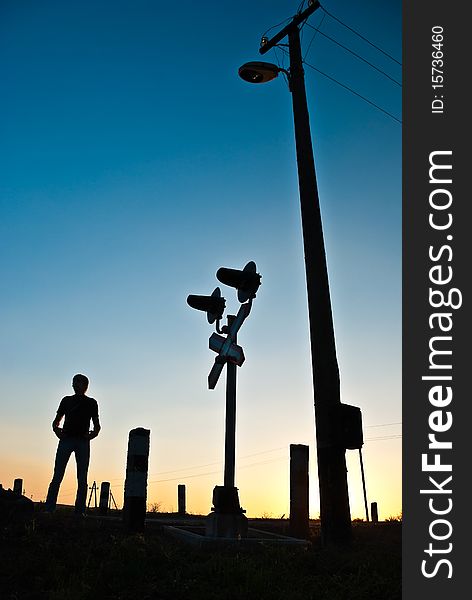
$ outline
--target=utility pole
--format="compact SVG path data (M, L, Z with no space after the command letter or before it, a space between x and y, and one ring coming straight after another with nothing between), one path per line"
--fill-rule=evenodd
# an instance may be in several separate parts
M306 95L303 61L300 40L300 26L320 5L316 0L304 11L293 18L291 22L270 40L265 41L259 51L263 55L283 39L288 37L290 63L289 82L292 97L303 236L306 272L314 395L322 539L324 543L345 543L351 539L351 524L345 455L345 447L341 444L337 428L340 405L340 384L333 325L327 268L319 200Z

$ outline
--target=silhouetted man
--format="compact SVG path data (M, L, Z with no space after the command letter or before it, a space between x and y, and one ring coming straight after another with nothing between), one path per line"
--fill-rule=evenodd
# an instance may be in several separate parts
M72 384L75 394L71 396L64 397L61 401L55 418L52 424L53 431L59 439L56 455L53 478L49 486L45 507L49 513L55 510L59 490L70 456L74 451L77 467L77 480L78 486L75 504L75 513L79 515L85 515L87 489L88 491L87 477L90 454L90 440L96 437L101 429L99 421L98 406L96 400L85 395L89 384L88 377L78 374L73 377ZM93 430L89 431L91 419L93 424ZM63 428L59 426L64 416Z

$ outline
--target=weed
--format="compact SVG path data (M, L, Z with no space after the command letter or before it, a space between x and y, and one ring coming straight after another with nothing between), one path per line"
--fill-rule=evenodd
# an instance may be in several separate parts
M380 523L374 526L364 523L353 525L354 541L350 548L322 548L315 538L311 549L263 546L214 550L198 549L164 537L158 526L149 526L143 534L126 534L120 521L90 517L78 523L64 512L48 519L37 516L34 527L3 528L0 532L0 587L4 598L23 600L37 598L52 600L132 600L136 598L166 600L362 600L370 597L379 600L398 600L401 596L401 524L397 527ZM267 525L275 528L277 519ZM319 535L319 529L314 528L313 536Z

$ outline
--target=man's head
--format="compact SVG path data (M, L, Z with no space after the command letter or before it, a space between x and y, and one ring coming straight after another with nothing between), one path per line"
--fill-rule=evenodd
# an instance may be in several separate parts
M83 395L87 391L89 383L89 379L84 375L80 374L76 374L73 378L72 382L72 386L76 394L80 394Z

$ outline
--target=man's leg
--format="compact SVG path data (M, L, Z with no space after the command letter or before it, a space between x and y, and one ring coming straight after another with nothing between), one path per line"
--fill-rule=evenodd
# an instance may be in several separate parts
M75 451L77 470L77 482L78 486L75 505L75 512L78 514L84 514L86 507L86 498L88 489L87 478L90 455L90 441L86 439L80 439L76 441Z
M49 486L48 492L45 505L45 509L49 512L53 512L56 507L57 498L60 486L63 479L66 467L72 451L72 445L68 439L60 439L58 445L56 453L54 471L52 480Z

